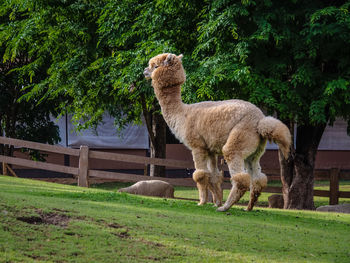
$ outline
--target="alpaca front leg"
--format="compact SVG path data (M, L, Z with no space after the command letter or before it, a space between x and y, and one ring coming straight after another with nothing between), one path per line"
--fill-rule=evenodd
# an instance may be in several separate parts
M208 199L209 179L210 173L207 166L207 162L209 157L209 155L207 151L201 148L197 148L197 149L192 150L192 153L196 171L193 174L193 180L196 182L199 193L199 197L200 201L197 205L202 205L206 203L207 203Z
M209 178L209 190L212 192L213 196L213 200L214 206L218 206L217 207L221 206L223 197L223 190L221 186L223 181L223 176L220 174L212 174L212 177Z
M197 187L199 192L199 201L198 205L202 205L207 203L208 199L208 191L209 179L209 175L206 171L202 170L196 170L193 174L193 180L197 183Z
M212 196L212 201L214 205L214 207L217 207L216 203L218 202L216 195L215 195L210 183L209 184L209 190Z
M210 171L209 184L209 189L211 192L213 196L213 200L214 206L218 207L221 206L223 197L223 191L221 185L223 181L223 173L219 171L218 166L218 155L214 154L211 154L209 158L208 163L207 165Z
M239 201L240 199L249 188L250 182L250 178L249 174L245 173L239 173L234 175L233 175L231 179L232 187L228 197L224 205L218 208L217 211L222 212L226 211L231 208L233 204Z

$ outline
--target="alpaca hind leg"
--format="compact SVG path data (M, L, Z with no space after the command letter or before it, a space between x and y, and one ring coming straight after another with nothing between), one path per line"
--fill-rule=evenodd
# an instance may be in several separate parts
M211 155L208 161L208 167L210 171L209 184L209 189L211 192L213 196L213 200L214 206L221 206L223 197L223 191L221 186L223 181L223 176L221 172L219 171L217 162L218 160L218 156L216 155Z
M260 195L264 187L265 188L267 184L267 178L265 174L261 172L260 161L260 159L265 150L266 142L266 140L262 140L259 145L255 153L251 156L247 158L245 162L246 166L246 168L251 176L250 189L250 200L248 205L246 209L247 211L251 211L252 210Z
M247 211L251 211L252 210L260 195L262 191L266 186L267 184L267 176L262 173L260 173L259 177L252 178L250 188L250 200L248 205L246 209Z
M235 159L229 162L228 163L229 168L231 176L231 181L232 187L229 194L227 199L224 205L218 208L217 211L221 212L226 211L231 208L232 205L240 200L240 199L245 193L249 188L250 182L250 178L249 174L245 172L244 167L244 162L242 158L238 157Z
M249 211L251 211L258 200L258 199L261 194L262 190L266 187L267 183L267 178L265 174L261 173L260 173L259 177L255 177L251 179L250 188L250 199L247 208L244 210Z
M218 207L222 205L223 195L223 190L221 185L223 181L223 176L221 175L220 175L213 177L209 177L209 189L213 196L213 200L214 206Z
M207 167L208 156L208 152L204 150L197 149L192 151L195 167L196 170L193 174L193 180L196 182L198 191L199 191L199 197L200 201L199 201L198 205L202 205L208 202L208 197L209 181L210 173Z
M207 203L208 201L208 190L209 178L209 174L203 170L196 170L193 174L193 180L196 182L198 191L199 191L199 201L198 205L203 205Z
M228 197L224 205L217 210L220 211L225 211L229 209L232 205L240 200L240 199L249 188L250 184L250 176L245 169L244 165L244 161L247 157L252 155L256 150L259 144L260 140L260 135L256 133L252 127L253 124L247 121L242 121L234 127L231 132L227 141L222 150L225 159L228 165L230 171L232 187Z

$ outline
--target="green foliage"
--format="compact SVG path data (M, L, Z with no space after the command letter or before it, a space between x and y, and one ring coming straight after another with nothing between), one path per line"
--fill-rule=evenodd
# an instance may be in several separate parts
M142 115L142 107L141 98L145 97L147 109L153 111L155 103L154 96L149 83L144 78L142 73L150 57L163 52L192 52L196 36L196 25L192 19L197 16L202 7L200 1L189 3L185 1L128 1L83 1L41 2L37 1L24 3L18 7L16 1L8 1L1 9L13 10L12 14L3 13L11 17L25 17L25 19L3 26L7 31L2 34L4 38L13 37L11 41L7 43L7 48L3 58L6 61L16 57L17 50L27 47L27 51L33 62L20 69L22 75L31 77L38 73L34 70L42 63L49 61L46 79L30 86L30 92L24 98L29 100L40 95L44 98L48 98L61 101L61 110L73 113L73 119L78 128L85 128L96 125L101 121L103 113L107 111L113 116L120 127L131 121L139 123Z
M251 101L265 107L268 111L277 113L281 119L296 121L300 124L309 123L314 125L331 122L339 115L348 120L350 116L349 82L350 76L350 55L349 51L350 37L348 33L350 29L349 3L344 1L330 2L331 7L321 1L291 1L287 2L267 1L258 2L250 1L234 2L214 1L207 7L208 12L199 25L199 42L194 53L196 59L201 62L201 66L197 68L196 73L197 78L190 78L191 83L187 85L198 86L199 97L214 99L233 97L247 98Z
M345 1L223 1L166 1L162 0L146 1L127 0L119 1L102 0L88 1L22 1L8 0L0 4L0 44L3 48L2 58L3 62L14 62L18 56L25 55L29 61L14 69L20 78L28 81L22 84L27 87L27 92L22 99L44 101L49 98L59 102L62 112L70 111L79 129L99 124L105 111L113 116L120 127L131 121L139 123L142 111L154 111L156 102L150 85L144 78L142 73L150 57L163 52L183 53L185 68L187 72L187 81L183 87L183 98L185 102L195 102L201 100L218 100L234 98L246 99L264 108L270 113L276 113L282 120L315 125L333 122L337 116L350 119L350 52L348 48L350 40L349 32L350 28L349 2ZM146 99L146 110L142 99Z
M27 96L29 88L45 80L47 76L46 69L48 62L45 56L32 53L31 45L41 45L38 41L38 34L35 17L29 17L28 13L33 3L29 2L15 1L7 1L0 4L0 91L0 135L15 138L53 144L57 143L60 140L58 127L51 119L51 117L57 115L57 110L58 102L49 99L44 96L44 91L39 91L31 101L21 100L21 97ZM43 160L45 155L29 149L22 149L28 151L31 158L37 160ZM0 150L1 154L12 155L14 147L10 147L1 145Z

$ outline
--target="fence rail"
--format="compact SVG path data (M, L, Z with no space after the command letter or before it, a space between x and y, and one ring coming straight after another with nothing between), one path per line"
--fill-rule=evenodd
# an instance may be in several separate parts
M0 144L13 146L23 148L28 148L43 151L79 157L79 167L73 167L18 158L0 155L0 160L6 168L7 164L19 165L19 166L71 174L78 177L78 185L84 187L89 187L89 177L118 180L124 182L136 182L142 180L148 180L155 179L149 176L112 172L89 169L89 159L95 159L124 162L148 165L150 164L175 168L190 169L194 169L194 165L192 161L186 161L154 158L124 154L112 153L91 150L86 146L81 146L80 149L74 149L15 139L0 137ZM340 198L350 198L350 192L339 191L339 179L350 179L350 172L337 169L332 169L328 170L315 170L315 179L330 180L330 190L314 190L314 196L329 197L330 204L337 204ZM175 178L156 178L170 183L175 186L196 186L192 179L187 180ZM280 180L279 174L279 170L264 170L270 180ZM266 187L263 192L274 193L282 193L282 187ZM223 183L223 189L230 189L231 185L227 181ZM227 166L221 164L221 169L227 172ZM2 173L6 174L6 169L4 168Z
M147 165L150 164L161 166L192 169L195 167L194 166L193 162L177 160L166 159L154 158L140 156L124 154L112 153L103 152L90 150L89 154L89 158L100 159L114 161L119 161L132 163L143 164Z

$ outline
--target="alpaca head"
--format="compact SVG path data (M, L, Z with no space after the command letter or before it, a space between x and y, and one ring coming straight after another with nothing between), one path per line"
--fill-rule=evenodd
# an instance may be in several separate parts
M144 74L147 79L152 79L152 84L154 87L161 88L169 87L183 84L186 80L186 76L182 64L182 59L183 55L177 56L173 54L166 53L155 56L149 62L149 66L144 70Z

